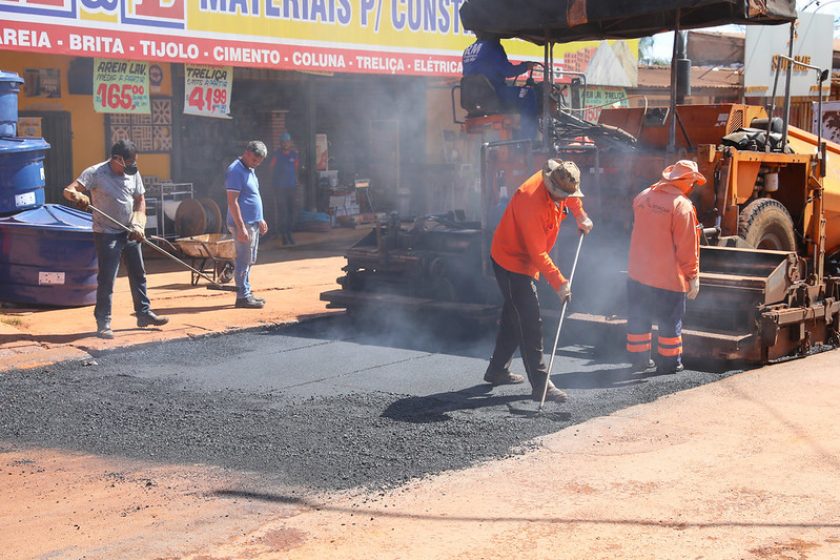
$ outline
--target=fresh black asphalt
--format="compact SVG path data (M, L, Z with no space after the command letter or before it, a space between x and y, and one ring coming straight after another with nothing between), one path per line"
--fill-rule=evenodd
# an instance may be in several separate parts
M361 487L388 488L407 480L522 452L539 436L661 396L711 382L731 373L689 371L669 376L631 374L624 363L595 357L587 347L567 346L557 352L552 379L571 396L565 405L546 404L545 413L536 415L527 384L492 388L481 380L493 344L492 333L466 338L423 327L361 328L341 315L282 328L160 344L102 354L87 363L76 362L0 375L0 452L37 446L179 464L207 464L256 473L281 483L324 491ZM513 370L523 371L518 359Z

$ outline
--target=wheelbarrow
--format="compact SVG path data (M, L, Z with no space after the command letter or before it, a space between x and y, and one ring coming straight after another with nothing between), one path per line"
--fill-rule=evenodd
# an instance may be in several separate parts
M214 281L223 284L228 283L233 279L234 271L235 248L233 239L229 234L215 233L210 233L174 239L174 245L178 251L191 261L191 265L196 271L191 271L191 285L197 285L201 277L196 270L206 274L211 275ZM155 241L160 241L160 238L155 238Z

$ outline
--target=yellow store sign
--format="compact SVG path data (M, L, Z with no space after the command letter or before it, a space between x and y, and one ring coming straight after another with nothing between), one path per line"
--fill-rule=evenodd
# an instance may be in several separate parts
M463 29L458 15L462 0L0 0L1 18L0 49L6 49L115 59L163 61L216 66L246 66L287 70L312 70L332 72L444 76L461 75L461 51L474 40L472 34ZM589 42L555 46L555 57L560 65L566 58L580 65L587 52L590 57L599 50L600 42ZM511 60L542 60L542 48L519 41L505 41ZM635 52L635 41L630 41L630 51Z

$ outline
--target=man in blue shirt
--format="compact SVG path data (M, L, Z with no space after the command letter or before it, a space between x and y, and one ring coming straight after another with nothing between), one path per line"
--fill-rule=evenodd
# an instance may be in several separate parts
M295 198L297 190L297 174L299 166L299 156L298 151L294 149L291 136L287 131L280 136L280 148L274 152L270 165L272 169L272 186L274 198L274 215L276 222L276 226L282 235L282 241L284 245L295 245L292 233L295 214Z
M537 128L538 103L535 91L529 87L508 86L505 79L518 76L528 71L533 65L532 61L515 64L510 62L498 36L479 32L476 36L476 41L464 50L462 61L464 77L478 74L486 76L496 92L503 105L519 112L521 126L519 134L522 139L532 139L536 136Z
M236 307L247 308L263 308L265 301L252 295L249 279L250 268L256 261L260 235L267 233L268 227L263 215L263 205L259 190L259 183L255 170L267 156L267 148L262 141L250 141L243 154L228 167L225 178L228 205L227 220L228 229L234 237L235 247L234 277L237 289Z

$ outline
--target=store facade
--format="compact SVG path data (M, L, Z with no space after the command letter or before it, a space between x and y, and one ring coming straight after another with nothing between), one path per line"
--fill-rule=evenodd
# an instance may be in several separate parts
M462 132L453 121L451 89L461 76L460 53L474 38L459 25L459 0L398 0L384 2L338 0L331 2L208 0L156 0L139 3L111 0L0 1L0 69L18 73L27 81L20 97L20 114L29 131L45 137L52 146L46 161L48 201L60 202L60 190L87 166L104 159L113 140L128 136L139 145L142 173L153 180L191 183L197 196L213 198L224 205L223 171L250 139L262 139L272 150L282 132L290 132L301 155L301 208L323 210L326 186L368 179L378 210L397 210L404 215L445 210L436 190L456 189L463 178L465 154L456 154L449 144ZM204 99L189 82L196 68L230 69L226 83L230 94L215 115L193 114ZM102 85L121 62L142 71L142 87ZM506 44L510 58L541 59L541 50L531 44ZM593 56L598 45L562 46L575 62ZM121 106L113 91L136 93L143 88L143 95ZM208 93L207 104L222 100ZM261 177L269 179L266 165Z

